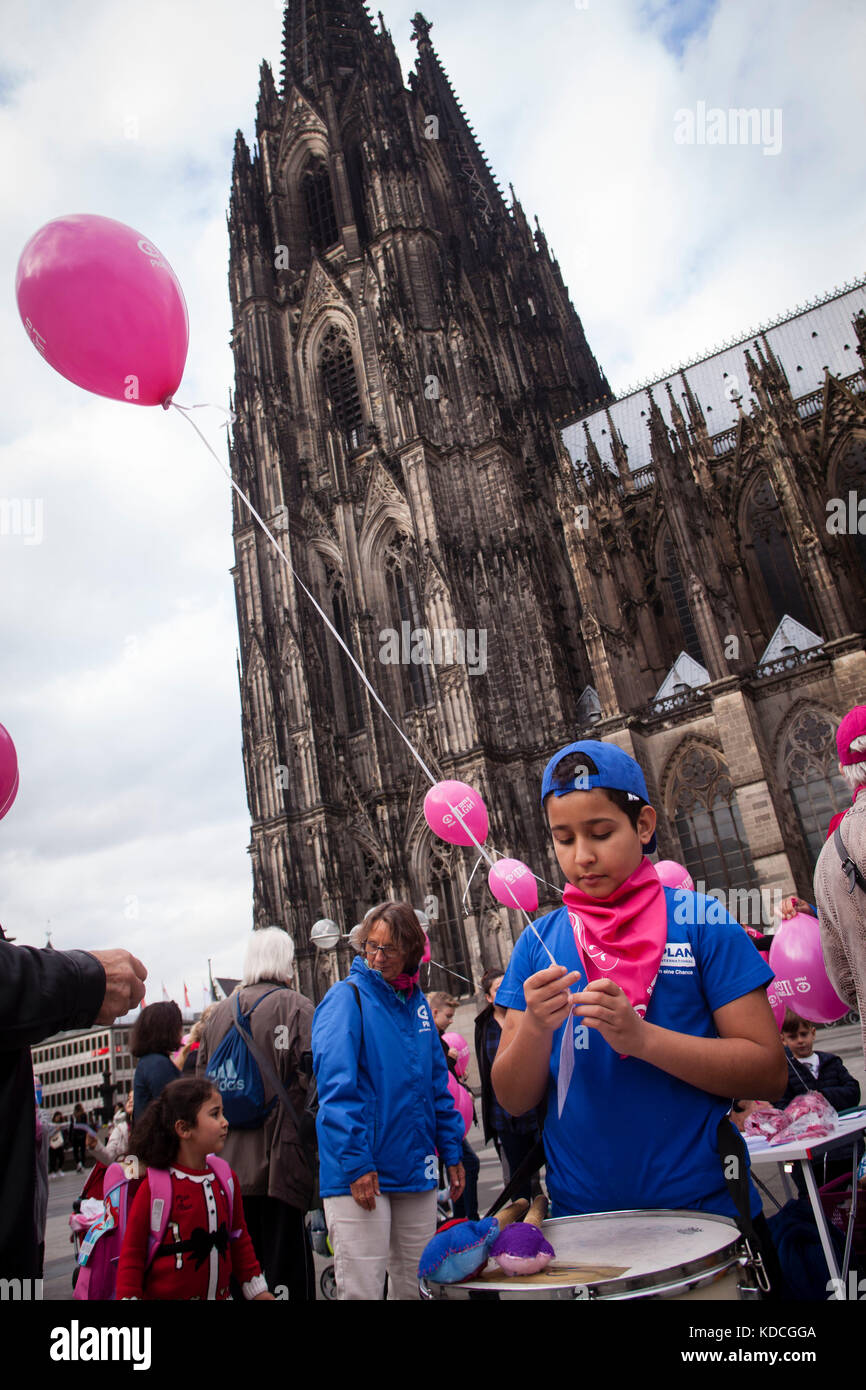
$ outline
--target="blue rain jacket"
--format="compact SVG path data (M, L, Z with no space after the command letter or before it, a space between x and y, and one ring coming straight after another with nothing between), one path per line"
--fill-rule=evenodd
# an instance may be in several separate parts
M317 1124L322 1197L349 1195L351 1183L368 1172L376 1171L381 1192L421 1192L438 1187L438 1153L448 1167L461 1162L464 1127L447 1087L448 1072L440 1039L425 997L416 986L407 1002L360 956L353 963L348 979L335 984L315 1011L312 1032L313 1061L319 1096ZM360 991L361 1011L349 979Z

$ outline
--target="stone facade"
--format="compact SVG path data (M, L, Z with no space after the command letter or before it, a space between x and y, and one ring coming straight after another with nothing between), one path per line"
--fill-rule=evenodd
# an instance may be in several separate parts
M253 153L237 134L229 222L237 417L231 448L232 475L275 535L294 571L283 565L239 498L233 501L244 758L251 815L255 926L280 923L294 935L302 988L316 999L351 962L347 944L318 956L309 935L316 918L333 918L345 932L382 897L434 900L433 958L476 985L484 966L505 964L522 921L494 904L472 854L434 841L422 817L427 777L363 685L309 597L346 641L384 703L435 775L469 781L483 793L491 814L490 844L559 882L538 804L539 773L553 748L579 735L612 738L640 759L660 813L660 853L698 864L683 836L719 835L719 886L808 885L809 852L789 789L791 760L799 748L814 773L840 714L866 692L862 550L856 537L829 536L822 523L826 490L861 467L850 451L866 434L862 375L827 379L821 410L804 418L775 358L755 349L751 400L724 451L694 396L666 418L649 394L650 466L630 466L621 433L607 461L593 436L614 404L540 227L532 231L513 192L506 203L431 44L428 22L416 15L417 64L405 86L390 35L354 0L294 0L287 6L281 88L263 63ZM786 612L821 640L808 657L787 653L779 671L755 667ZM652 703L680 650L707 679ZM798 592L778 610L779 583L761 584L774 562ZM431 985L467 993L471 987L436 971ZM777 537L781 514L791 540L787 571ZM749 527L768 535L756 557Z

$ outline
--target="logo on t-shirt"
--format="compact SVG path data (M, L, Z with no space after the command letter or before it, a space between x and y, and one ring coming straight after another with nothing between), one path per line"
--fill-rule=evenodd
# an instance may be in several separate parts
M418 1031L422 1033L430 1030L431 1026L429 1019L429 1015L426 1007L423 1003L417 1007L417 1016L421 1021L421 1025Z
M694 973L696 969L696 964L691 944L687 942L669 942L665 946L659 969L660 973L681 975Z

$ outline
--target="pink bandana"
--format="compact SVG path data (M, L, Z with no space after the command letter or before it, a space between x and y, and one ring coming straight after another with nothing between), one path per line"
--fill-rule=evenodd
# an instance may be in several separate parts
M649 859L644 856L637 869L606 899L595 899L570 884L562 893L587 981L609 978L622 988L635 1011L642 1017L646 1014L667 939L667 909L663 887Z

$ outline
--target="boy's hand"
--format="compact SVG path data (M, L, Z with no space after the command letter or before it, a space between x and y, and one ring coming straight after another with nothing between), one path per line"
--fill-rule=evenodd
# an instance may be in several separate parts
M811 905L807 902L795 896L790 896L783 899L779 906L779 914L783 920L787 920L800 913L807 915L814 915Z
M452 1203L457 1201L462 1194L465 1188L465 1171L462 1162L460 1164L448 1166L447 1171L449 1183L449 1195Z
M586 989L572 996L574 1012L584 1024L597 1029L608 1044L621 1055L639 1056L642 1045L643 1021L631 1005L623 990L609 979L600 979L589 983Z
M567 1019L571 1011L573 1000L581 996L569 994L569 988L580 976L579 972L566 972L565 966L552 966L529 977L524 984L524 993L526 1004L526 1016L537 1029L546 1032L553 1032Z

